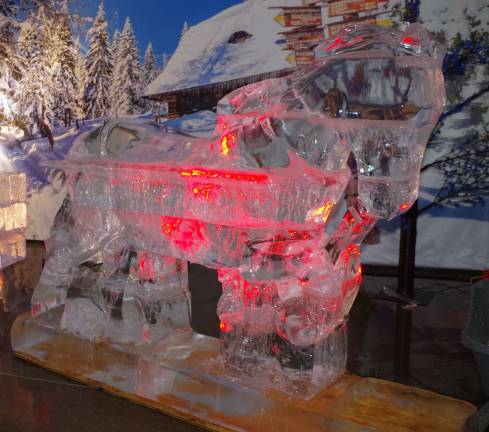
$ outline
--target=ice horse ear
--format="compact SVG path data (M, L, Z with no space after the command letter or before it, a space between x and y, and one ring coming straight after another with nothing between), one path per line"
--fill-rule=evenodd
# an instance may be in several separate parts
M396 29L371 26L353 26L342 31L328 39L316 48L316 56L319 62L323 62L323 73L335 79L335 87L326 92L325 101L326 106L340 106L341 110L328 110L336 119L331 125L352 150L358 165L358 189L359 197L369 214L379 218L390 219L407 210L417 198L421 163L426 146L445 104L445 90L441 66L443 49L419 23ZM341 105L334 103L338 98L341 94Z

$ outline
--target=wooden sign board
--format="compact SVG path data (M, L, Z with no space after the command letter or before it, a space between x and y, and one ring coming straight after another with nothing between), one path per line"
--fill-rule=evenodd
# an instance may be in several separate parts
M284 7L281 13L274 19L278 22L285 27L295 27L318 26L322 26L321 8L314 6L304 6L300 7ZM277 18L283 16L284 17L279 19Z
M297 64L296 63L295 57L295 53L289 53L285 58L286 61L293 65Z
M328 13L329 17L341 16L349 14L356 14L362 12L374 10L378 10L378 0L343 0L330 3Z
M315 59L314 52L313 50L308 50L306 51L295 51L295 63L298 65L305 65L313 63Z
M280 33L286 38L287 42L283 49L292 50L309 50L318 45L324 38L324 30L321 28L301 28L286 32Z

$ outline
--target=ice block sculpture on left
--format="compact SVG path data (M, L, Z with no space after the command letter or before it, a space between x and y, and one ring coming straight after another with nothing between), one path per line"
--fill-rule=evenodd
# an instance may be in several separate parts
M25 258L26 252L25 235L24 235L26 224L26 175L23 173L0 173L0 298L6 303L7 292L7 288L4 284L2 269L16 263Z
M0 269L7 267L25 258L26 251L24 234L26 225L26 177L24 173L0 173Z
M150 351L158 365L257 388L270 387L309 398L342 373L346 360L345 322L361 281L359 245L378 218L390 219L407 210L417 197L420 166L424 149L445 103L440 51L430 35L418 24L399 29L353 26L324 41L317 49L317 62L286 77L264 81L235 91L219 101L217 126L211 138L197 138L147 121L113 120L79 138L64 161L52 164L66 171L70 200L59 216L50 245L47 263L33 297L33 312L63 305L61 329L92 340L103 340L146 357ZM192 352L204 339L194 339L189 324L187 260L217 269L223 292L217 310L221 323L221 368L206 362L191 366ZM352 176L347 160L356 160L358 199L344 206L343 194Z

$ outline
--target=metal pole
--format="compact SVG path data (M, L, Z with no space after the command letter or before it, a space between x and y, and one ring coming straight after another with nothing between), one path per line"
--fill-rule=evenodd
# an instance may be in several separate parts
M414 298L414 283L415 261L418 207L417 200L413 205L401 218L399 261L398 280L397 291L399 295L412 299ZM396 369L400 382L407 382L409 371L411 336L412 310L399 302L396 309Z

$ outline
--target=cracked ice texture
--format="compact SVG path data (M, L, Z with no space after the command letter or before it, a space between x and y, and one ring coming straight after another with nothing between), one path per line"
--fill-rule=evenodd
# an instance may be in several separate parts
M79 138L66 159L55 165L66 171L71 200L53 233L49 259L33 298L34 311L64 302L68 291L69 306L63 319L67 329L75 329L86 305L98 316L97 308L109 317L131 322L140 329L132 334L136 340L155 340L155 325L182 328L189 325L184 311L188 297L185 260L216 268L224 291L219 303L224 359L239 370L280 364L286 376L289 369L310 370L316 386L330 380L345 366L344 323L361 282L358 246L378 218L392 218L409 208L417 196L421 160L425 147L446 100L438 46L420 25L414 24L400 30L374 27L352 27L326 40L316 49L317 61L284 78L268 80L236 90L218 102L218 122L211 139L196 138L147 121L113 120ZM107 337L120 341L123 325L112 325L97 322L97 330L85 325L83 337ZM348 184L358 187L358 199L345 205L343 197ZM353 178L347 162L352 153L358 170Z
M25 238L24 234L26 225L26 176L22 173L0 173L0 270L25 258Z

